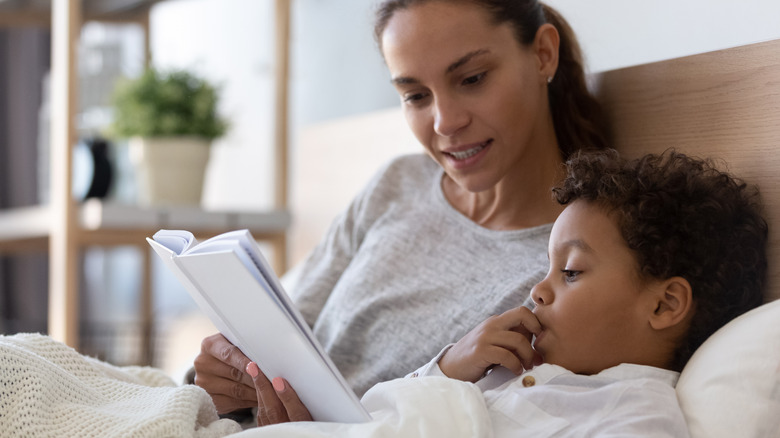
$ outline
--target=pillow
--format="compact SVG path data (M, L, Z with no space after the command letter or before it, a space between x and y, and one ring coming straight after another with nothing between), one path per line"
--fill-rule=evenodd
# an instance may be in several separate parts
M745 437L777 437L780 430L780 300L775 300L750 311L733 320L715 333L696 351L681 373L676 389L679 401L688 424L692 438Z

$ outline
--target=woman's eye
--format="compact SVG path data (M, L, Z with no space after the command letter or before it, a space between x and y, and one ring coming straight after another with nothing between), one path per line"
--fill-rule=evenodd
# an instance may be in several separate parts
M566 269L562 269L561 272L563 273L564 279L567 282L571 282L575 281L578 276L581 272L581 271L572 270Z
M420 102L427 97L427 94L423 93L416 93L412 94L406 95L403 98L404 102L411 104L415 104Z
M462 82L463 85L473 85L478 83L482 81L486 75L488 73L484 72L472 76L466 77Z

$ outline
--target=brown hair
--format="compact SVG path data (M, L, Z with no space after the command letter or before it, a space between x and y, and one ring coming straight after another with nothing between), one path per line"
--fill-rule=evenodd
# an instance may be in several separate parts
M523 45L528 45L534 42L539 27L546 23L553 24L560 35L559 60L557 72L548 87L550 109L561 154L565 160L574 152L581 149L590 150L598 150L606 148L606 120L601 106L590 93L586 84L580 48L572 29L559 13L552 8L535 0L460 0L476 4L488 11L496 25L508 23L513 27L518 41ZM388 23L396 11L433 0L385 0L377 7L374 34L381 51L381 37Z
M642 277L664 280L676 276L685 278L691 284L694 307L694 312L687 335L680 343L670 366L674 370L681 370L694 351L716 330L735 317L761 304L767 268L766 250L768 227L763 217L759 189L716 169L712 161L693 158L672 150L660 155L648 155L635 160L622 160L614 149L597 153L577 153L567 163L568 177L553 189L555 200L564 205L579 199L602 207L615 217L623 238L635 255Z

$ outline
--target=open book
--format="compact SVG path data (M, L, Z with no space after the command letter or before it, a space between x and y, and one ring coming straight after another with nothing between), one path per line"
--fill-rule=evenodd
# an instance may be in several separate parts
M159 230L148 242L182 283L202 310L226 338L257 364L268 378L283 377L288 381L309 410L314 420L353 423L371 420L370 416L346 381L319 344L301 315L282 288L278 279L261 253L257 243L248 230L231 231L198 243L190 232L181 230Z

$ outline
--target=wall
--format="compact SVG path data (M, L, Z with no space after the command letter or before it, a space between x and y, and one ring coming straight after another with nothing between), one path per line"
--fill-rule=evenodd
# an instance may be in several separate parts
M768 40L780 38L780 2L772 0L682 0L547 0L548 4L556 8L567 18L579 37L592 71L600 71L667 59Z

